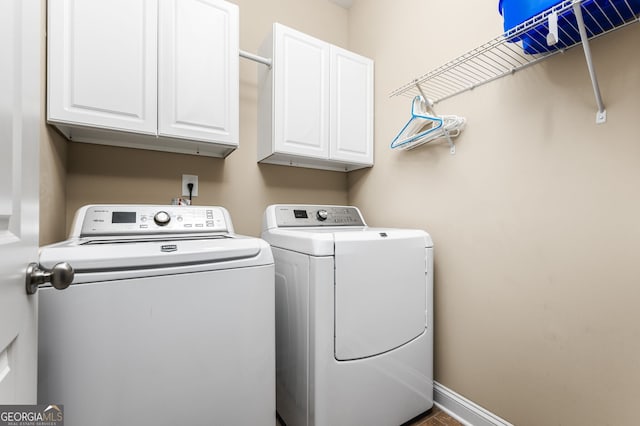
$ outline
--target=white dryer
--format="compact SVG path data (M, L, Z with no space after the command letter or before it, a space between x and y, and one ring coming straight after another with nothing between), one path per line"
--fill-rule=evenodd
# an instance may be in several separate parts
M433 404L433 247L431 238L425 231L368 227L358 209L350 206L272 205L265 210L262 238L271 244L275 262L276 284L276 396L278 413L288 426L399 425L429 410Z
M42 248L39 267L49 269L61 262L68 262L75 270L75 279L64 292L48 287L39 289L39 363L38 402L64 404L66 424L70 426L161 425L273 425L275 417L275 383L274 266L270 247L260 239L236 235L228 212L222 207L195 207L132 205L94 205L81 208L76 215L69 240Z

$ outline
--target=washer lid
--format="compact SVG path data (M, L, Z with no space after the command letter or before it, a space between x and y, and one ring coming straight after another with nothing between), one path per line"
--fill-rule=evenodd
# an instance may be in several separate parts
M367 232L335 233L335 357L339 360L351 360L373 356L397 348L421 335L426 328L426 282L427 262L424 236L413 232L391 232L386 234Z
M50 268L59 262L69 262L77 273L121 271L179 266L222 263L240 259L257 258L260 252L268 248L265 242L257 238L222 235L210 235L199 238L192 236L178 236L159 238L87 238L71 240L42 248L39 261L43 267Z

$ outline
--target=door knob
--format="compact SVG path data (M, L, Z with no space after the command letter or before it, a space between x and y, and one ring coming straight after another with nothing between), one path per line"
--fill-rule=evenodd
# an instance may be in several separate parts
M72 283L74 276L74 271L70 264L66 262L60 262L53 266L52 270L40 269L38 263L32 263L27 267L26 274L26 290L28 294L34 294L37 292L39 285L49 283L55 288L59 290L65 289Z

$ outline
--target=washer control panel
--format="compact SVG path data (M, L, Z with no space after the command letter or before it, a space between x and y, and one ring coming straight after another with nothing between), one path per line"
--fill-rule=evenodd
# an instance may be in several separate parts
M329 226L366 226L366 225L359 210L355 207L349 206L336 206L286 205L288 206L280 205L275 208L276 223L278 227L306 227Z
M99 205L86 207L82 221L81 236L105 236L178 233L229 232L231 228L226 212L222 207L188 206L156 206L134 205Z

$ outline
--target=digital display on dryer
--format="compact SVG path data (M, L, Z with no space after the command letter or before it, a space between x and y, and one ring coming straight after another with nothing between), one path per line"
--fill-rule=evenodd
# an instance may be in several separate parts
M116 211L112 212L112 223L116 224L129 223L136 223L136 212L123 212Z
M295 218L302 219L306 219L308 218L307 211L305 210L296 210L298 209L294 210L294 214Z

